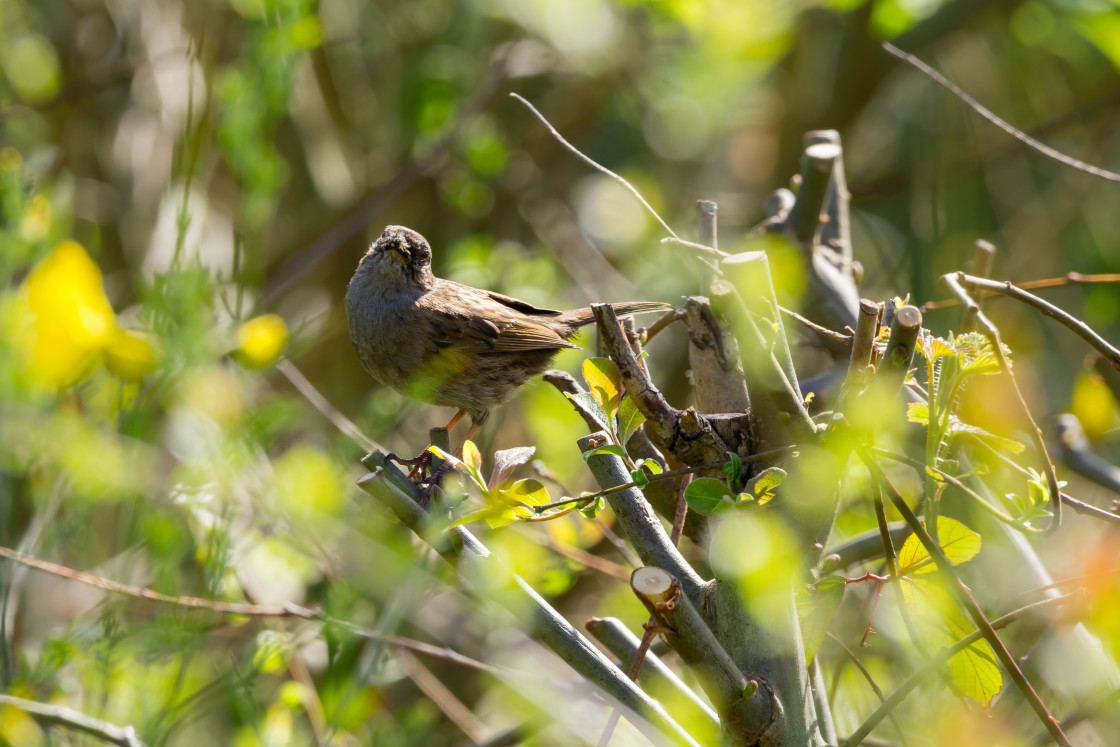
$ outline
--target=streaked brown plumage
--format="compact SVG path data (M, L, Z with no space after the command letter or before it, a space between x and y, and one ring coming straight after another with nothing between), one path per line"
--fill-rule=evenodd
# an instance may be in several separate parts
M510 297L437 277L431 271L431 248L422 235L406 227L389 225L361 260L346 293L346 309L352 343L364 368L379 382L413 398L459 409L449 428L465 413L473 418L472 434L495 406L505 402L522 383L545 370L559 349L578 347L569 341L579 328L594 321L591 308L562 311L539 308ZM667 303L633 302L614 305L620 315L668 309Z

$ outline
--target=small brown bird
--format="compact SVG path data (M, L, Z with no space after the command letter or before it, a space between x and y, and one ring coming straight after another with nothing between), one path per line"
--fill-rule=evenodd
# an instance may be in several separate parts
M431 270L432 251L426 239L416 231L402 226L388 226L360 261L346 293L346 309L351 340L363 366L377 381L413 398L458 410L447 426L449 430L467 413L473 421L466 438L473 437L491 409L507 400L529 378L544 371L559 349L579 347L569 341L579 328L594 321L591 308L562 311L539 308L510 297L436 277ZM654 302L633 302L614 305L619 315L666 310L670 305Z

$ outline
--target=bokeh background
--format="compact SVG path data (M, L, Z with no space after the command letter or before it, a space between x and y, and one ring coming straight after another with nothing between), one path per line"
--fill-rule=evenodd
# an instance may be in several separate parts
M480 611L446 588L447 575L353 485L363 448L311 405L274 365L279 352L368 437L399 453L415 453L449 415L374 386L351 352L342 304L346 283L364 250L386 224L408 224L431 240L437 274L556 308L606 300L677 299L703 290L701 268L680 250L659 244L665 231L625 190L566 152L510 91L526 97L581 151L630 180L680 235L693 239L697 198L719 202L721 249L735 251L765 214L766 197L796 174L805 131L836 128L845 146L855 258L864 266L864 297L907 296L917 303L944 297L936 278L966 264L979 237L997 244L994 277L1013 280L1116 271L1120 261L1120 188L1047 159L980 118L957 99L880 48L884 39L923 58L1004 119L1064 153L1120 171L1120 8L1112 0L838 0L834 2L422 0L406 3L347 0L2 0L0 7L0 480L0 539L3 545L132 584L220 599L317 604L351 622L456 645L482 659L536 656L502 616ZM466 743L462 726L436 707L411 661L332 626L235 620L121 599L5 564L0 570L3 687L12 694L69 705L140 728L148 744L304 744L331 735L349 744ZM1016 355L1018 378L1042 422L1072 407L1101 451L1115 454L1116 403L1082 364L1085 345L1066 331L1005 300L990 308ZM546 547L601 547L606 525L572 520L525 532L509 530L487 539L573 618L610 612L638 622L644 615L620 583ZM542 463L571 493L590 484L573 441L586 429L555 390L534 381L481 434L483 449L533 444ZM429 664L492 730L514 725L542 704L503 679L437 664ZM1120 338L1120 294L1112 284L1050 290L1048 297L1114 340ZM676 405L689 403L684 335L671 329L651 346L654 371ZM11 708L0 710L0 744L49 744L39 727ZM1007 392L978 384L967 412L998 430ZM837 721L850 730L874 703L851 697ZM936 332L957 323L955 310L926 318ZM575 373L585 351L569 351L556 364Z

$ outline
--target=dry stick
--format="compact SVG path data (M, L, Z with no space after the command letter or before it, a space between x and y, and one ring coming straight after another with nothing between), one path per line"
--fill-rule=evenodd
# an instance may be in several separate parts
M1012 283L1014 287L1024 290L1034 290L1067 287L1073 285L1108 284L1120 283L1120 273L1085 274L1071 272L1061 277L1040 279ZM926 302L922 307L922 312L954 307L961 303L957 298L950 298L939 301ZM1000 295L1006 295L1002 291L982 290L977 297L982 299ZM971 274L976 275L980 274L974 270Z
M943 275L942 280L966 307L967 311L975 315L975 319L992 346L1002 372L1011 384L1022 414L1029 425L1028 431L1043 463L1043 470L1049 490L1053 519L1047 528L1048 531L1056 529L1061 524L1061 497L1053 464L1048 454L1041 430L1037 425L1018 386L1003 348L998 328L985 316L976 303L961 286L960 280L969 277L962 273ZM978 277L972 280L983 280Z
M796 312L779 305L778 310L803 326L820 336L842 345L845 347L850 347L852 343L852 336L830 329L810 320Z
M1026 304L1064 325L1091 345L1110 361L1114 368L1120 371L1120 350L1108 342L1084 322L1074 317L1069 313L1007 281L995 281L958 272L955 276L956 281L967 288L980 288L1010 297Z
M501 668L486 664L450 649L399 636L387 634L327 615L319 610L303 607L290 602L278 605L267 605L225 602L189 596L171 596L143 587L123 584L47 561L37 559L0 545L0 555L28 567L112 593L194 609L202 609L221 614L255 617L289 617L338 625L361 637L410 650L416 653L477 671L500 672Z
M122 727L93 717L65 706L49 705L13 696L0 694L0 706L16 708L25 712L37 722L45 726L61 726L88 734L108 743L124 747L145 747L133 726Z
M412 655L403 651L399 661L402 670L424 695L436 705L439 710L475 744L483 742L491 736L491 730L434 674Z
M277 362L276 367L308 402L334 425L338 430L352 439L368 453L375 450L386 450L376 442L364 435L358 427L329 402L325 396L321 394L292 362L286 358L282 358Z
M844 745L857 745L889 714L924 680L955 655L977 642L984 636L984 632L979 628L950 646L941 650L921 666L883 702L881 706L845 741ZM1017 609L991 621L991 629L1001 629L1027 615L1048 607L1060 605L1070 600L1075 594L1069 594L1039 601Z
M1044 726L1059 745L1070 747L1070 742L1010 653L940 547L931 537L905 500L879 466L875 457L855 434L848 430L853 449L870 472L873 480L885 489L893 504L910 526L946 581L948 589L956 598L957 604L967 611L978 631L993 649L998 658Z
M565 139L547 119L528 100L517 94L511 92L509 95L519 101L531 111L557 141L578 158L595 169L617 181L633 194L638 201L648 210L669 234L676 239L677 235L631 184L621 176L603 166L584 154Z
M675 245L691 249L701 256L716 259L722 259L731 255L718 249L710 246L673 237L668 237L660 240L660 243L664 245Z
M929 77L965 103L983 117L1013 137L1046 156L1070 167L1113 182L1120 182L1120 174L1096 167L1062 153L1032 138L1001 119L920 59L895 47L889 43L884 42L883 47L890 54L910 64Z

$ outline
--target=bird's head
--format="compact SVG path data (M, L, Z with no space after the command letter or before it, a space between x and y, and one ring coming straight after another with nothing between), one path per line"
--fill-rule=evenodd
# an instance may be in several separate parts
M390 225L386 227L379 238L372 244L359 265L359 272L365 271L375 276L384 289L417 289L428 290L435 284L435 278L431 269L432 252L428 241L418 232L403 226Z

